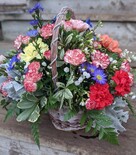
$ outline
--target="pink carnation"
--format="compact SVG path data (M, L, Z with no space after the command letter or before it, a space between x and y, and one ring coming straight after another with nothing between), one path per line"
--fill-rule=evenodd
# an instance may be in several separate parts
M24 80L24 88L25 88L27 92L35 92L37 88L37 84L30 80L26 80L28 79Z
M48 24L44 26L43 26L40 31L41 36L45 38L46 39L50 37L51 35L52 37L53 32L54 24Z
M86 103L86 109L89 110L95 109L96 104L94 103L96 102L91 101L89 97L88 100L87 98L85 105Z
M35 82L39 81L42 77L42 73L37 73L31 72L27 72L25 76L25 79L29 80L33 80L31 81Z
M21 45L24 44L28 44L29 43L30 37L28 36L24 36L20 35L15 39L14 44L15 49L18 49L16 50L20 49Z
M64 29L67 31L69 31L73 29L74 30L78 30L76 31L82 32L88 29L89 27L89 25L81 20L70 19L69 21L64 21L63 20L62 25L64 25Z
M92 62L95 66L99 67L100 66L104 69L106 69L110 63L110 61L108 55L99 51L98 49L95 53L94 52L92 56L91 59L92 57Z
M2 95L6 97L8 94L4 89L4 87L8 85L11 80L9 79L8 79L2 83L0 89L0 93L1 91Z
M29 71L30 73L30 71L34 72L38 72L38 71L40 68L40 63L35 61L31 62L33 63L30 63L28 67Z
M75 66L77 66L81 64L86 61L86 58L84 53L79 49L73 49L75 50L70 50L66 51L64 58L64 61L71 64Z
M121 65L121 69L127 72L130 72L130 65L128 61L126 59Z
M22 43L24 44L28 44L30 39L30 37L28 36L23 36L22 39Z
M43 55L44 55L47 60L50 60L51 58L51 51L49 50L47 51L45 51Z

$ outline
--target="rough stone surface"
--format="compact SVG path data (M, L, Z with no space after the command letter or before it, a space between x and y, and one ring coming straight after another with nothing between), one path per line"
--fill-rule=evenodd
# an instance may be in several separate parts
M124 126L127 128L127 131L119 135L119 139L120 145L118 146L112 145L107 142L103 141L99 141L98 138L91 139L91 138L86 139L82 137L84 135L89 136L90 133L86 135L84 131L72 132L66 132L60 131L55 129L50 120L48 116L46 115L43 117L40 128L41 138L41 149L39 150L33 141L30 132L30 125L27 123L17 123L14 118L5 123L2 122L4 117L4 111L1 111L0 114L0 155L103 155L107 154L114 155L135 155L136 149L135 144L136 146L136 119L135 119L131 117L127 125Z

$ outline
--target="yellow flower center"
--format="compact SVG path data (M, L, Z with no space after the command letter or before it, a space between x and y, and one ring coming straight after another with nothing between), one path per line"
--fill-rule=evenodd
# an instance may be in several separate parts
M98 75L95 77L99 80L101 80L103 78L99 75Z

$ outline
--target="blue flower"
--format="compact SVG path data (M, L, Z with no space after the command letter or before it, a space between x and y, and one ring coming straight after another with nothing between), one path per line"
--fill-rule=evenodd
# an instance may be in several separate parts
M31 14L36 11L39 10L43 11L44 10L40 3L36 3L34 7L33 8L29 10L30 15Z
M91 27L93 27L91 20L88 18L88 20L87 18L85 22Z
M93 75L93 78L91 78L100 84L105 84L107 81L106 77L107 77L105 73L104 74L104 70L103 70L99 68L100 69L96 69Z
M87 66L87 70L92 76L97 68L95 65L91 64Z
M79 68L80 72L83 73L85 71L87 71L87 69L90 64L90 63L86 61L87 62L82 63Z
M38 35L38 31L36 30L31 30L27 32L27 36L34 37L36 37Z
M17 55L13 56L9 62L7 70L8 68L9 71L13 69L16 62L19 62L19 58L18 60Z
M30 20L30 25L34 26L38 25L39 21L37 20L32 20L31 22Z

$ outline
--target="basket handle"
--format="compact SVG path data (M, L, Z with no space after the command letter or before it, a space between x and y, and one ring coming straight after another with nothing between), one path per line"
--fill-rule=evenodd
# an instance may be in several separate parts
M74 19L75 19L75 15L71 8L65 7L63 8L62 8L58 15L57 14L55 25L53 31L53 33L51 45L51 61L50 65L52 68L52 78L55 90L56 88L57 90L57 88L56 84L58 75L57 70L57 64L56 60L57 61L58 45L58 39L59 29L61 25L61 23L63 19L68 11L71 13L71 17Z

